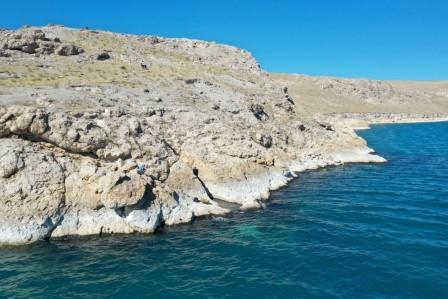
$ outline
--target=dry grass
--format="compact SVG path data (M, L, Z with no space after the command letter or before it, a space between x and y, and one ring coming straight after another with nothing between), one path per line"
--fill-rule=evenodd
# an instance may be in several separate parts
M73 85L80 85L111 84L124 87L142 88L148 86L159 86L168 87L172 86L173 80L196 78L212 81L224 88L238 92L250 93L250 86L243 88L237 84L238 80L245 81L253 81L260 85L258 76L212 64L202 63L193 63L191 55L184 51L179 51L161 46L151 46L137 39L118 36L107 33L96 34L83 31L73 32L71 43L79 46L86 51L83 56L65 57L54 55L37 58L31 55L22 57L9 64L1 65L0 71L17 74L17 78L5 78L0 80L0 87L10 88L27 87L67 87ZM97 54L105 50L112 50L112 59L105 61L94 60ZM148 66L147 70L141 69L140 62L145 62ZM38 67L39 63L49 67ZM228 76L219 79L220 74ZM230 76L233 80L227 80Z

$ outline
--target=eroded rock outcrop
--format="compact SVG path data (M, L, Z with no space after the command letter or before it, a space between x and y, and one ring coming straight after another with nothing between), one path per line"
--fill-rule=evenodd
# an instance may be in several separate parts
M0 49L18 51L28 54L52 54L56 52L58 55L65 56L82 54L83 50L75 45L67 44L61 44L61 40L58 38L49 38L41 29L29 29L25 28L19 32L12 32L6 31L0 32Z

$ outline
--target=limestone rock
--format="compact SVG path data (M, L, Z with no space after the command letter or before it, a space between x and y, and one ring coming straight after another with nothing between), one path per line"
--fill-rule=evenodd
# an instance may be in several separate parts
M113 173L104 177L100 184L103 188L103 191L101 199L102 203L108 208L114 209L126 206L132 206L138 203L144 197L147 186L146 182L138 176L129 176L124 174Z
M65 202L64 174L59 164L50 151L41 149L30 143L19 139L2 139L0 149L0 203L2 207L0 211L0 243L19 243L35 241L49 236L61 217Z
M77 55L82 53L83 49L71 44L61 44L61 39L57 37L52 39L48 37L41 29L25 28L20 33L12 32L3 32L0 36L0 49L18 51L29 54L38 54L47 55L55 53L61 56ZM3 57L7 57L10 55L3 51Z
M3 49L20 51L29 54L39 53L42 54L53 54L56 42L52 41L46 37L45 33L41 30L25 30L21 33L8 33L0 35L0 43Z

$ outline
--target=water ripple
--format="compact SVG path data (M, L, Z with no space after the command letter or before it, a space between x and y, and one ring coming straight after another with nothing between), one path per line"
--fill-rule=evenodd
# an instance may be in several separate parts
M41 243L21 248L0 249L0 298L233 298L237 297L272 298L446 298L448 293L448 133L448 123L411 125L375 126L373 130L363 132L370 145L389 160L387 164L349 165L304 173L287 188L275 192L266 210L247 213L236 213L228 217L198 221L189 226L172 227L157 235L141 235L80 238L72 241Z

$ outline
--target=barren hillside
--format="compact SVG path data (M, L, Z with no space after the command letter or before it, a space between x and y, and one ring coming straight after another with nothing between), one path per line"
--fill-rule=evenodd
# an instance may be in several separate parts
M289 92L309 113L391 113L432 114L437 113L448 114L448 81L440 81L436 82L426 81L379 81L363 79L349 79L326 77L313 77L302 75L278 74L272 74L273 78L278 82L289 87Z

